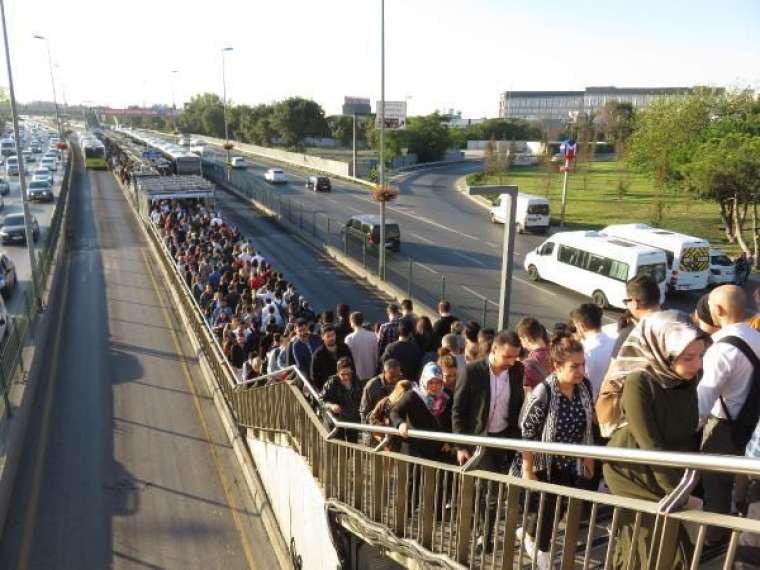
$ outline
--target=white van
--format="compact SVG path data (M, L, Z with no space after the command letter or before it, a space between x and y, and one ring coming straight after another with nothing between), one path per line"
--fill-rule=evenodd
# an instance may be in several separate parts
M710 259L710 245L707 240L667 230L652 227L645 224L621 224L608 226L601 231L606 234L663 250L667 256L668 266L668 288L672 291L699 291L705 289L708 284Z
M19 165L17 156L9 156L6 161L6 176L19 176Z
M517 197L516 212L516 228L518 233L524 233L526 230L531 231L539 231L544 233L548 230L550 222L550 208L549 201L545 198L529 194L518 193ZM492 207L489 210L489 215L492 223L505 223L508 214L507 209L508 195L502 193L494 202Z
M640 274L650 274L660 286L663 301L666 285L666 254L661 250L591 231L557 232L535 250L526 255L524 266L531 280L547 280L591 298L595 304L603 308L610 306L625 309L626 282Z

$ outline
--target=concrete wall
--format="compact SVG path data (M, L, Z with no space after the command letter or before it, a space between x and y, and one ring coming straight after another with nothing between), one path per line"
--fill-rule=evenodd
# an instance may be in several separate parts
M506 141L499 140L493 141L496 152L506 152L513 148L516 153L526 153L538 155L545 153L545 144L540 141ZM474 151L485 151L490 141L486 140L467 140L467 150Z
M247 441L260 476L269 497L280 528L285 536L290 536L294 542L295 552L302 557L303 569L340 569L338 555L334 548L326 514L324 497L308 466L301 456L288 446L258 439L249 434Z
M350 177L350 166L348 162L328 159L266 147L249 144L239 143L235 143L235 149L231 152L234 154L236 149L244 152L301 167L308 168L344 177ZM194 134L215 145L222 146L225 141L221 139L217 139Z

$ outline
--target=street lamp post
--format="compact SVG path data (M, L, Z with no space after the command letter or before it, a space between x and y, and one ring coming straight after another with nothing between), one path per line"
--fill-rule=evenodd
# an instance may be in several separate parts
M234 50L230 47L226 47L221 50L222 58L222 68L223 90L223 113L225 137L227 183L230 181L230 170L231 166L229 134L228 131L227 108L226 80L225 59L225 53Z
M60 114L57 102L56 88L55 83L52 61L50 46L50 43L47 37L40 35L34 35L35 39L43 40L46 45L51 81L52 86L57 125L58 126L59 140L63 141L63 134Z
M0 0L0 15L2 22L9 89L11 111L19 170L19 178L23 210L26 242L30 261L32 292L36 307L41 311L43 306L39 281L37 271L36 255L35 255L33 234L30 221L31 217L29 206L25 176L25 168L22 150L20 146L20 137L12 72L4 5L4 1Z
M171 110L172 122L173 130L175 131L177 130L176 121L176 113L175 92L175 88L174 83L175 77L179 70L171 70L171 101L172 105Z
M380 146L378 176L378 183L381 188L385 186L384 143L384 136L385 124L384 117L385 95L385 54L384 31L384 0L381 0L381 105L378 111L380 124ZM380 244L378 258L378 273L381 279L385 279L386 270L386 229L385 225L386 215L386 204L384 200L380 204Z

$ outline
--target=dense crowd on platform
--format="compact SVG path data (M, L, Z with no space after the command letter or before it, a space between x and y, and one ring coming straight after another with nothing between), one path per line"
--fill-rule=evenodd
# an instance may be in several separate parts
M548 330L536 318L522 318L511 331L495 331L457 318L455 309L441 300L436 319L416 315L411 300L387 306L387 320L372 324L346 304L318 313L248 240L216 211L198 204L161 203L150 215L241 383L272 373L270 382L280 381L277 372L294 365L311 384L326 408L341 421L397 427L400 436L386 440L367 431L362 442L460 466L472 458L472 451L408 436L409 429L570 444L594 444L646 450L695 452L760 457L760 428L756 429L760 407L760 319L751 317L746 291L734 285L722 285L700 298L692 315L660 308L660 288L649 276L639 276L627 283L627 310L618 323L602 326L603 310L588 302L569 309L567 321ZM657 501L675 491L683 471L646 465L610 463L541 454L509 452L487 447L478 467L526 478ZM704 472L695 491L707 511L760 518L760 486L729 474ZM536 552L539 569L552 567L548 557L553 519L531 513L518 533L529 553ZM630 547L644 549L653 519L644 516L639 527L622 515L613 567L622 568ZM684 568L693 555L692 541L683 531L677 538L676 568ZM757 536L744 534L740 539L740 556L759 564ZM728 539L724 529L710 527L704 552L719 552ZM546 494L545 512L554 513L555 496ZM358 431L346 429L339 436L356 443ZM484 517L493 517L494 503L484 506ZM489 537L483 537L482 548L490 547Z

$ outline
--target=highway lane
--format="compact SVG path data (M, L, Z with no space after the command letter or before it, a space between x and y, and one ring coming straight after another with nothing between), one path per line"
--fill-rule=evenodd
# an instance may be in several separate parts
M486 306L486 322L491 326L496 326L500 286L501 246L503 227L490 224L483 209L455 189L451 182L460 176L479 168L477 163L467 163L451 167L406 174L397 179L401 194L388 208L389 219L400 223L402 235L402 255L388 255L389 266L397 283L406 283L408 272L407 255L418 261L413 268L413 295L429 304L434 304L440 296L445 275L445 295L458 310L459 317L481 320ZM263 181L264 171L276 163L263 159L248 157L248 169L233 171L233 182L269 189L286 202L293 201L295 210L302 207L307 217L316 213L320 224L326 225L325 216L331 217L333 233L354 213L377 213L378 207L371 199L366 188L333 178L333 191L329 194L304 190L305 173L287 168L288 183L271 187ZM530 282L521 267L522 255L543 239L539 236L517 236L511 315L516 319L526 315L536 316L549 325L566 318L571 308L588 299L550 284L537 284ZM223 154L211 153L215 163L223 161ZM368 263L377 264L370 251Z
M16 264L18 279L18 286L6 304L10 314L18 314L23 312L23 290L31 290L31 273L29 255L25 244L14 243L16 244L3 244L2 249ZM50 222L58 202L60 187L65 167L65 161L59 161L58 169L54 174L54 185L53 192L56 198L54 202L48 203L30 202L30 211L38 221L40 229L40 237L35 246L35 251L39 252L44 248L47 238ZM10 189L9 194L3 197L4 206L0 212L3 218L9 214L22 212L23 206L21 197L20 182L18 177L7 177ZM27 174L25 178L27 186L31 180L31 173L39 164L40 154L35 154L36 162L26 165Z
M205 385L178 315L174 314L160 277L131 211L109 172L78 170L72 182L72 217L60 312L53 321L54 338L43 357L44 367L6 524L0 546L0 568L80 570L110 568L201 569L275 568L279 567Z
M415 296L428 303L434 303L440 295L442 276L446 278L445 295L459 311L460 316L482 320L484 303L488 308L486 322L495 326L500 287L503 226L489 223L485 208L457 190L455 184L460 177L483 168L479 162L466 162L458 164L403 173L390 179L400 190L400 196L388 206L388 217L400 224L402 235L402 256L388 255L388 263L397 284L405 284L408 271L407 255L415 259L413 276ZM248 169L233 172L233 179L260 187L268 187L263 178L266 168L279 166L287 173L288 183L271 189L285 201L292 200L296 210L300 207L308 214L316 212L322 224L327 224L323 217L330 217L334 227L355 214L378 213L378 205L369 198L367 187L334 178L332 194L316 193L303 189L307 174L300 169L279 165L274 161L247 155ZM525 315L535 316L548 325L560 320L566 320L570 309L589 300L585 297L548 282L535 283L530 281L522 268L524 257L544 241L546 236L527 233L516 236L511 313L513 321ZM693 294L668 295L667 306L688 311L693 310L697 296ZM616 309L605 312L605 322L613 322L621 314ZM223 163L224 155L213 150L210 157L219 164ZM376 258L369 252L368 263L376 264Z

